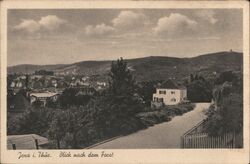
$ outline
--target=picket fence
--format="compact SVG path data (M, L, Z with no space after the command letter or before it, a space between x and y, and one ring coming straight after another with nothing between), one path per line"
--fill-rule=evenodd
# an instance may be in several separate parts
M236 136L234 132L232 133L226 133L220 136L213 137L208 135L208 133L204 133L201 129L204 127L205 123L204 121L203 121L199 123L194 127L188 131L182 136L181 137L181 148L235 148L236 146Z

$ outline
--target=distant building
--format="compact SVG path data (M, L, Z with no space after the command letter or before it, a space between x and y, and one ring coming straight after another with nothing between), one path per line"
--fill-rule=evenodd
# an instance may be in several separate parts
M85 95L92 96L96 94L96 90L92 87L82 87L82 89L81 87L79 91L76 95L76 96L83 95Z
M89 79L89 77L87 76L85 76L81 78L83 79L81 80L85 81Z
M151 106L156 108L164 105L174 105L187 101L187 90L185 87L181 87L176 84L171 80L167 80L169 81L164 82L160 87L156 88L156 93L153 94L153 99L151 103Z
M101 82L97 81L97 85L99 86L103 86L106 87L106 82Z
M42 102L43 104L44 107L49 99L51 99L49 100L56 101L58 99L59 95L59 93L49 92L45 92L41 93L30 93L30 103L32 104L36 101L38 100Z

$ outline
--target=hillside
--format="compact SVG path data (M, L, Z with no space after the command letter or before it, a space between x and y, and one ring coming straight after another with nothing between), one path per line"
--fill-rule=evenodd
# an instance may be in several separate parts
M8 74L19 73L30 74L36 72L34 71L45 69L43 70L48 70L52 71L58 68L66 66L67 65L62 64L52 65L37 65L25 64L21 64L23 65L19 65L8 67L7 70Z
M157 80L169 78L183 78L187 76L192 73L199 73L208 76L214 72L220 72L228 70L242 70L242 65L243 57L242 53L234 52L217 52L219 53L214 53L202 55L196 57L190 58L179 58L158 56L154 56L142 58L131 59L127 60L130 69L138 81L145 80ZM55 71L53 72L58 73L79 74L85 74L89 75L98 74L102 75L107 73L110 67L111 61L84 61L80 62L71 64L59 65L45 65L41 66L37 65L20 65L12 67L8 67L8 73L16 73L20 72L25 73L31 73L37 70L43 69Z

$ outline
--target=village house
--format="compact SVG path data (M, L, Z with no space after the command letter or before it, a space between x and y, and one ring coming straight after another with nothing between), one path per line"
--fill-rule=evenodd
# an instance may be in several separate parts
M96 90L92 87L81 87L79 91L76 95L76 96L80 95L84 95L93 96L95 93L96 95Z
M98 81L95 83L99 86L107 87L106 86L106 82L102 82Z
M165 82L161 85L162 86L156 88L156 93L153 94L153 99L151 103L151 107L153 107L157 108L161 106L168 105L175 105L184 102L188 101L187 100L187 90L185 87L179 86L172 81L173 80L169 80Z
M49 100L56 101L58 99L59 93L51 92L44 92L42 93L30 93L30 103L32 104L36 101L38 100L42 102L43 104L44 107L49 99L51 99Z

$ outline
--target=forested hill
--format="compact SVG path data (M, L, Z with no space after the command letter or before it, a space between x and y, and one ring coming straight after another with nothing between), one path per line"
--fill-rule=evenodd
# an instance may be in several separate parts
M215 53L207 54L191 58L179 58L160 56L154 56L142 58L130 59L127 60L129 68L133 73L138 81L142 81L155 80L159 80L169 78L183 78L188 76L192 73L198 73L207 76L220 72L228 70L238 71L242 71L243 63L243 54L236 52L219 52ZM60 73L67 72L71 74L81 74L90 75L97 74L104 75L109 71L110 67L111 61L85 61L77 63L58 65L20 65L8 67L8 73L32 73L38 70L43 69L53 71L56 73Z

